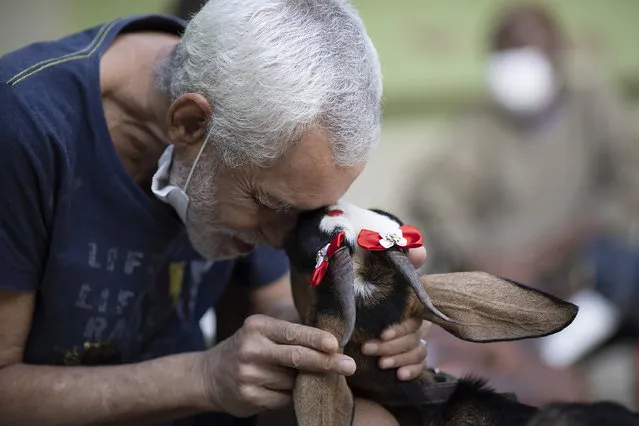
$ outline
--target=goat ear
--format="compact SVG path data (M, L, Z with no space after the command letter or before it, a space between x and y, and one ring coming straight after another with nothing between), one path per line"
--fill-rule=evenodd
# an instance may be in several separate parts
M297 376L293 393L293 399L297 422L298 426L348 426L352 424L354 413L354 402L352 393L346 381L346 377L338 374L324 374L300 371ZM344 335L344 323L336 317L322 313L317 313L312 315L306 325L313 326L332 334L338 339ZM338 352L343 353L341 347Z
M444 274L424 275L420 278L434 305L454 321L448 322L442 320L423 307L416 296L412 298L413 314L437 324L460 339L473 342L505 341L546 336L558 332L570 324L574 319L578 310L577 306L553 296L527 286L483 272L464 272Z

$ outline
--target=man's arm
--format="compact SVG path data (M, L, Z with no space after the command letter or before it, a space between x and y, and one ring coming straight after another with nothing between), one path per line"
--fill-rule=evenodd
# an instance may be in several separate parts
M49 252L50 235L61 168L56 146L35 125L7 86L0 85L0 180L2 184L0 191L0 422L4 425L65 425L123 423L141 423L173 418L208 408L203 379L196 372L199 367L198 355L188 354L148 362L117 367L60 367L24 364L24 350L31 327L39 288Z
M251 416L268 409L278 409L290 403L295 370L350 375L356 370L352 358L337 353L338 342L330 333L258 315L249 317L237 333L206 352L176 355L145 362L114 367L61 367L28 365L20 362L34 305L34 294L5 291L0 294L0 348L4 348L0 354L0 415L4 425L65 425L146 424L175 419L202 411L223 411L239 417Z
M30 365L22 362L24 349L31 323L35 302L35 293L0 290L0 416L3 425L63 425L68 426L94 424L148 424L183 417L199 412L214 409L207 401L201 366L201 354L194 353L171 356L141 363L118 366L92 367L73 367Z

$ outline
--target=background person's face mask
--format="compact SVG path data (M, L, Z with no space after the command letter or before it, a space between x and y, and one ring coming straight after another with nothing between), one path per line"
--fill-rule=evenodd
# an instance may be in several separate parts
M516 115L523 116L528 116L540 113L552 103L557 93L557 83L551 62L542 52L533 48L520 48L495 53L488 59L487 74L487 81L490 92L496 102L502 107Z
M172 206L183 223L186 224L186 218L189 201L186 191L190 182L191 178L208 140L208 138L202 145L194 161L186 181L183 189L175 185L170 185L170 170L173 158L174 146L172 144L168 146L158 161L158 169L154 175L152 181L152 191L155 196L162 201Z

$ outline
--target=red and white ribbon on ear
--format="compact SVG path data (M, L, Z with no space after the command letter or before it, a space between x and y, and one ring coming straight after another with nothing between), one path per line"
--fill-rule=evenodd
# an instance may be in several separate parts
M312 287L314 287L320 284L324 277L328 268L328 262L330 258L332 258L335 253L340 247L345 238L345 231L340 231L331 241L331 242L318 251L316 255L316 263L315 268L312 274L310 283Z
M383 251L395 246L406 249L422 247L423 243L422 235L415 227L408 225L404 225L394 231L390 232L378 232L365 229L361 230L358 236L358 244L363 248L370 251Z

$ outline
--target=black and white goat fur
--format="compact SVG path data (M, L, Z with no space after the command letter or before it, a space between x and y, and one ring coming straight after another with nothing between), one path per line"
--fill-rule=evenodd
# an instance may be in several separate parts
M383 330L410 317L419 317L439 325L458 338L475 342L503 341L545 336L559 331L571 323L577 312L576 306L523 285L482 272L472 272L419 276L407 257L407 250L395 246L383 251L367 251L358 245L358 235L362 229L383 233L396 231L403 223L396 217L383 211L362 209L343 200L332 206L302 214L285 247L290 260L294 300L303 323L332 333L341 343L343 352L355 359L358 369L351 378L332 374L299 373L294 393L294 405L299 426L346 426L352 424L353 394L376 401L403 419L401 425L451 424L436 421L454 400L454 395L473 387L472 383L446 380L446 376L427 371L418 379L408 382L397 381L395 371L378 369L377 358L363 356L359 349L364 341L379 337ZM310 278L316 265L316 254L340 231L344 231L345 239L340 248L330 260L327 272L321 283L315 287L310 286ZM504 424L492 419L487 410L471 417L486 419L476 425ZM494 393L504 407L518 404L525 413L530 408ZM475 396L482 396L477 386ZM521 413L521 419L529 417Z

